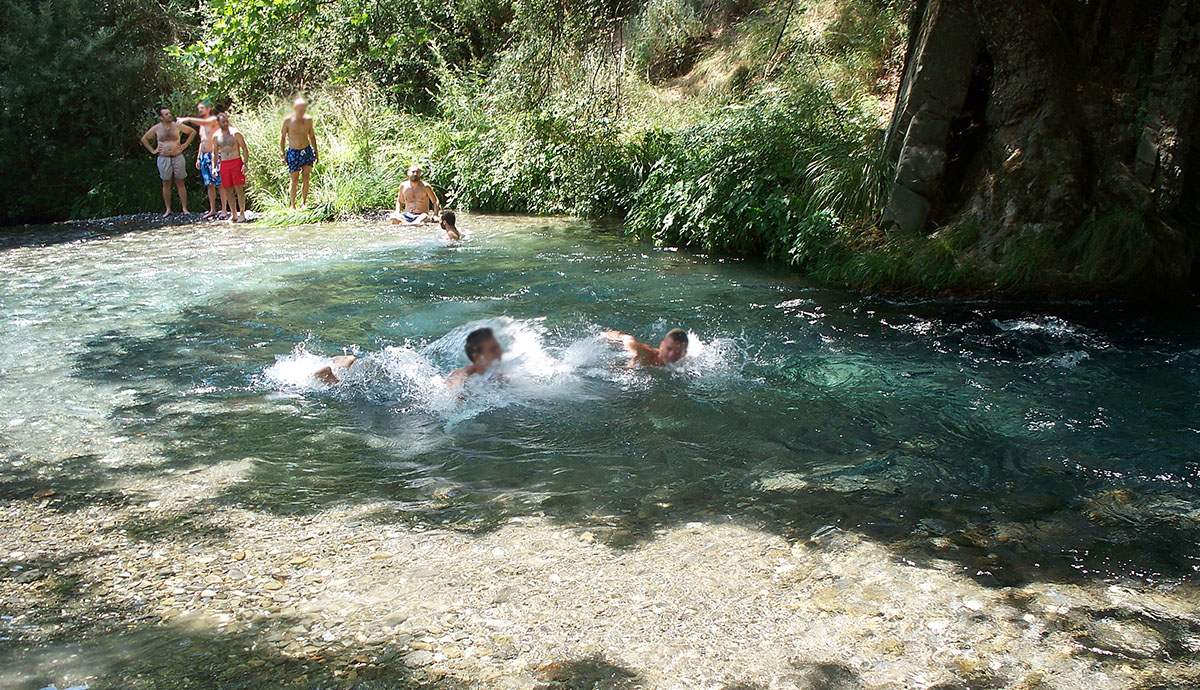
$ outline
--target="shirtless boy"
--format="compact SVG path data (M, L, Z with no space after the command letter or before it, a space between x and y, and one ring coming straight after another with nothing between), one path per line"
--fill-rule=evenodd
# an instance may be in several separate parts
M175 121L170 109L164 106L158 109L159 121L141 136L141 143L149 152L157 156L157 165L162 183L162 192L165 208L163 218L172 214L171 203L171 185L173 180L179 196L183 213L187 215L186 168L182 153L190 144L196 133L194 129ZM180 139L182 132L188 137L181 143ZM150 140L153 136L156 145L151 146Z
M291 208L296 208L297 185L299 181L302 188L301 197L301 207L306 207L309 191L310 174L319 157L318 148L312 117L307 114L308 103L302 98L297 98L293 105L293 113L285 118L282 125L280 144L283 162L287 165L290 175L290 186L289 191Z
M392 224L402 224L411 225L420 224L436 220L440 210L440 202L431 185L422 180L422 171L420 167L414 165L407 170L407 179L402 182L399 188L395 209L389 217ZM432 204L432 215L429 211ZM404 210L400 211L403 203Z
M658 348L637 341L633 336L616 331L609 331L602 334L606 339L622 345L627 352L631 355L630 366L666 366L683 358L687 355L688 337L685 331L677 328L669 331L661 342Z
M457 241L461 240L461 233L456 226L456 215L453 211L447 210L441 213L440 220L440 225L445 234L446 239L452 241Z
M221 186L222 203L231 205L232 215L230 222L234 223L246 221L245 189L247 164L249 153L244 137L240 131L231 127L227 114L222 113L217 116L218 129L213 136L213 142L216 149Z

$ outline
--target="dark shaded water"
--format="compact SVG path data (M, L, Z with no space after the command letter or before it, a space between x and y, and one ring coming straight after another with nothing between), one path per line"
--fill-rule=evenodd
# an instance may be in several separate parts
M618 546L654 538L655 531L683 521L738 519L802 538L833 525L885 541L906 558L948 558L984 582L1000 584L1031 578L1133 578L1152 581L1190 579L1200 565L1200 393L1200 327L1196 307L1156 314L1112 304L994 305L974 302L893 300L819 288L754 263L716 260L638 245L580 222L477 217L465 244L453 248L424 234L348 224L296 229L181 227L0 250L0 404L0 446L7 461L0 478L13 491L52 467L82 483L252 458L248 479L219 498L267 511L309 512L337 502L379 502L378 518L484 531L514 516L541 513L570 525L590 524L599 538ZM596 334L615 327L652 342L678 324L698 340L686 365L670 371L628 370ZM440 377L463 362L462 337L478 324L495 326L508 350L504 381L476 381L464 401L447 393ZM367 363L332 390L308 379L320 356L355 351Z

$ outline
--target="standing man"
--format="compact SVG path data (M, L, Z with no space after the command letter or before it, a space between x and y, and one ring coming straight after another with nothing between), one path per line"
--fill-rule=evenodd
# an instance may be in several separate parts
M307 114L308 103L300 96L293 103L294 112L283 120L280 143L283 162L287 165L290 173L290 207L296 208L297 182L302 184L301 206L306 208L309 191L310 174L319 157L318 148L312 117Z
M217 154L223 204L229 204L232 208L232 223L242 222L246 220L245 190L247 163L249 152L244 138L241 132L231 127L227 114L223 113L217 115L218 130L214 133L213 140Z
M196 133L194 129L176 122L169 108L160 105L158 112L160 121L145 132L141 139L143 146L151 153L157 155L157 165L162 183L162 192L165 208L164 217L171 215L171 184L173 179L177 189L183 213L188 214L185 182L186 176L186 166L182 153L190 144ZM187 134L187 139L181 144L180 140L181 132ZM151 136L156 139L155 147L150 145Z
M206 189L210 208L202 217L211 218L217 215L216 204L217 188L220 184L219 174L214 161L213 135L218 128L217 119L213 112L213 105L211 100L206 98L199 102L197 106L199 117L186 117L179 120L182 124L199 127L200 144L195 165L200 172Z
M422 171L419 166L413 165L407 170L407 179L402 182L399 188L395 209L389 216L390 223L411 225L420 224L427 222L436 221L440 210L440 202L431 185L422 180ZM429 211L432 203L432 217ZM405 210L401 211L402 202Z

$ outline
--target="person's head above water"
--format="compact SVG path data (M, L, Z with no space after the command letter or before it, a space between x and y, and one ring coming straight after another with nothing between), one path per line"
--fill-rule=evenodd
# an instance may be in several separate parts
M669 331L660 343L659 350L660 356L664 364L672 363L681 359L686 356L687 352L689 339L687 333L681 329L676 328Z
M407 173L408 179L413 182L416 182L420 180L423 172L420 166L416 165L413 165L408 168Z
M452 211L446 210L441 213L440 219L441 227L444 229L456 229L456 214Z
M485 368L496 362L500 361L502 357L502 348L491 328L481 328L473 331L467 336L465 346L465 353L474 366L481 368Z
M298 96L293 103L294 112L298 115L302 116L306 113L308 105L307 101L302 96Z

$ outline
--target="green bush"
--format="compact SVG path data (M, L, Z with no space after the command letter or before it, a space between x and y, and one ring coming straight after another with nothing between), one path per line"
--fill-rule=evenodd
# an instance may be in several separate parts
M868 224L879 207L886 177L878 158L878 132L869 126L835 120L839 114L829 112L821 95L813 91L789 96L765 98L744 107L731 108L710 122L676 133L668 150L635 195L628 223L631 232L664 243L691 246L712 252L742 255L762 255L801 267L813 267L843 243L848 229Z
M162 5L154 0L49 0L10 0L0 4L0 24L5 32L0 44L0 170L18 170L30 183L10 186L0 210L0 223L62 219L72 207L87 208L85 198L95 193L108 199L97 208L125 209L132 205L113 198L114 190L95 192L109 182L108 175L123 175L124 166L108 167L107 161L138 153L138 137L155 121L154 108L170 90L164 76L163 47L170 42L174 23L183 12L175 2Z

